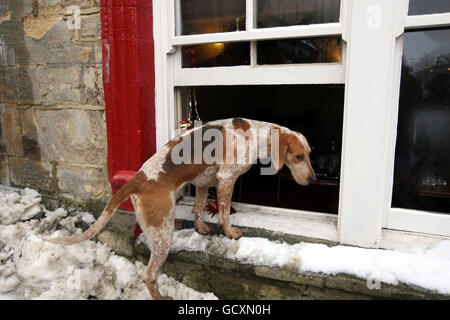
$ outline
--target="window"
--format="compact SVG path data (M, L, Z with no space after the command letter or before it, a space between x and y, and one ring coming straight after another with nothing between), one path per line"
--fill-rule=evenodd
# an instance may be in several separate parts
M450 2L446 0L409 0L409 8L408 15L417 15L430 14L450 12Z
M245 30L245 19L246 5L245 0L229 0L225 1L219 0L179 0L177 3L177 12L179 12L177 19L177 29L176 31L178 35L187 35L207 33L213 33Z
M343 111L344 95L344 85L278 85L276 86L205 86L195 88L198 104L198 112L203 121L208 121L238 117L273 122L303 133L307 138L313 151L311 155L311 163L319 179L311 185L306 187L298 185L293 179L288 169L284 168L278 174L271 176L260 176L260 164L253 166L246 174L241 176L236 183L233 195L233 201L268 206L337 214L338 210ZM186 120L188 112L188 103L190 99L190 90L185 87L179 89L182 95L182 118Z
M450 112L449 108L450 46L450 8L447 1L422 1L410 0L408 12L404 25L405 32L400 38L404 56L399 56L401 73L399 90L397 122L395 129L393 179L391 203L386 222L387 228L450 236L450 175L448 163L450 148Z
M220 66L225 66L250 65L250 44L247 42L237 42L235 43L225 43L203 44L183 47L182 66L184 68L215 67Z
M321 23L338 22L340 13L340 0L257 0L257 27L260 28L297 25L305 25Z
M209 1L207 6L200 0L175 0L175 14L176 36L171 40L178 52L173 56L174 78L174 127L181 120L186 119L190 89L195 86L200 117L204 121L227 118L235 116L278 123L305 134L314 149L312 161L320 180L312 186L304 188L295 183L287 169L274 176L259 176L259 167L255 166L237 181L233 201L244 203L316 212L338 214L339 190L344 94L341 29L339 22L341 13L339 0L313 1L307 0L259 1ZM313 33L304 26L311 24L320 25ZM335 23L330 31L329 23Z
M257 44L257 62L259 65L270 64L288 64L311 63L323 63L340 62L341 58L341 41L340 37L335 36L333 37L326 37L314 38L259 41Z
M276 176L261 178L249 172L236 184L233 200L264 211L264 217L270 216L293 233L368 247L386 247L401 238L417 239L402 232L409 231L450 237L450 221L445 198L437 197L448 179L430 174L424 179L408 172L417 168L415 150L423 150L422 141L432 139L425 147L440 153L448 149L448 112L448 97L444 58L436 58L447 54L450 23L448 1L397 0L393 1L363 0L279 0L211 1L207 9L200 0L171 0L166 2L154 2L156 9L164 13L156 37L160 37L156 76L159 89L156 115L161 126L157 128L160 146L172 138L180 120L186 118L187 99L191 88L196 87L200 117L205 121L236 116L267 120L301 130L313 146L312 161L321 184L299 189L289 181L289 173L282 171ZM430 166L419 161L424 171L445 173L444 156ZM425 50L432 59L429 69L418 69L421 61L417 60ZM414 185L421 185L425 180L425 188L412 190ZM254 219L246 226L258 224ZM410 203L420 198L420 204ZM438 42L446 48L434 46Z
M395 164L394 187L392 206L398 207L450 213L450 66L450 29L444 29L432 30L427 29L405 32L403 53L398 128Z

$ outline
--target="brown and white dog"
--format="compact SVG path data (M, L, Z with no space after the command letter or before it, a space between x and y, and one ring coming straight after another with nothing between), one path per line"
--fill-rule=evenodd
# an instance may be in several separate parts
M55 243L70 244L82 242L94 236L105 226L121 203L130 196L135 209L137 221L147 237L151 251L151 255L144 279L145 284L154 299L168 299L160 295L157 285L159 270L165 261L168 255L174 229L176 191L187 183L191 183L196 186L195 204L193 210L195 217L195 229L203 235L210 231L209 226L201 219L207 201L208 187L217 186L219 222L223 227L226 235L235 240L243 234L239 228L231 226L229 216L233 189L236 179L250 168L257 158L261 158L265 155L272 158L273 168L277 171L286 164L298 184L305 185L316 179L309 157L311 150L305 137L299 133L271 123L239 118L214 121L188 131L184 134L170 141L149 159L145 162L137 174L112 197L107 206L95 223L83 233L69 238L56 238L48 240ZM213 163L202 161L187 161L191 163L179 163L173 159L175 148L197 133L205 133L210 128L222 134L223 140L220 144L223 148L221 158L225 158L225 154L234 156L245 155L245 161L217 161ZM248 143L238 144L235 132L244 137L244 142L253 137L257 143L258 150L255 154L249 151ZM194 154L188 155L184 149L182 155L192 159L195 155L195 146L190 145ZM255 135L263 131L269 134L262 139L256 139ZM198 147L201 152L206 150L207 145L203 140ZM278 136L277 146L273 141L273 135Z

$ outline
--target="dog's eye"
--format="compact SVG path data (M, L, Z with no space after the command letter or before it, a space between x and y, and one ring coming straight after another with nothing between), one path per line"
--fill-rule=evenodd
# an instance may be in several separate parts
M304 156L302 155L298 155L296 156L297 160L301 161L304 160Z

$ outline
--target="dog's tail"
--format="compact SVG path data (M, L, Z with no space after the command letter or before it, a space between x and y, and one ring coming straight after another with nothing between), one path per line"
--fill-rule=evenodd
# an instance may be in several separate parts
M109 202L107 206L99 217L93 225L89 227L86 231L81 234L72 237L64 238L55 238L46 240L53 243L63 244L67 245L82 242L91 238L104 228L122 202L123 202L131 195L136 192L138 183L137 184L138 174L137 174L128 182L121 187L114 195Z

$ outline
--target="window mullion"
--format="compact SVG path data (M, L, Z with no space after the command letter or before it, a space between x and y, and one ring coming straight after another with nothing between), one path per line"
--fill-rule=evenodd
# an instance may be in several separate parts
M255 4L255 0L246 0L246 30L248 31L254 29L256 25L255 22L255 15L254 11L256 7Z
M395 64L395 31L392 27L396 18L394 1L382 1L375 5L369 0L360 0L351 2L351 23L349 27L349 40L347 49L346 72L346 90L344 116L344 126L342 156L342 175L341 182L338 224L339 232L339 242L364 246L377 246L381 238L386 183L384 174L387 170L385 154L388 125L386 120L389 116L391 98L393 74L392 70Z

